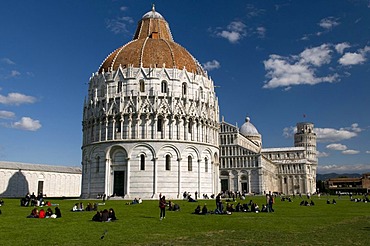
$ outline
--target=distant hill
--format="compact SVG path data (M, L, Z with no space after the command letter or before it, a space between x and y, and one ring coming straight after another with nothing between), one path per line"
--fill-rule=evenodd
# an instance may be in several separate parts
M358 177L362 177L362 175L357 173L346 173L342 174L332 173L329 173L325 174L317 174L316 180L319 181L319 180L324 181L331 178L345 177L352 178Z

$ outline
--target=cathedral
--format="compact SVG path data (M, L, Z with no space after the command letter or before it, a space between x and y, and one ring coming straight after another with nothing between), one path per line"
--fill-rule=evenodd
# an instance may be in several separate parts
M255 126L250 122L250 118L247 117L245 123L239 128L223 121L220 124L220 174L221 190L239 191L244 193L255 194L262 194L273 192L287 194L310 193L316 192L316 171L317 167L316 146L316 135L314 132L314 127L312 123L304 122L298 123L296 127L296 132L294 136L294 147L272 148L262 148L262 138Z
M116 197L149 199L158 197L160 193L174 199L181 198L183 192L198 192L198 194L216 194L223 190L241 191L258 194L266 192L300 193L315 192L315 182L317 162L316 155L316 137L311 123L298 123L294 143L295 147L285 148L263 149L261 136L248 118L240 128L219 120L219 107L213 81L195 58L183 47L174 41L169 25L162 15L157 12L153 6L152 10L145 14L138 23L133 40L118 48L108 55L94 74L90 77L88 91L83 108L82 179L81 198L90 198L103 194Z

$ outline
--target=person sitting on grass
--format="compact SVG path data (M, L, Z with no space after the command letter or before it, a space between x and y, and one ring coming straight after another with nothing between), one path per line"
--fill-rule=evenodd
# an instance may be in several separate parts
M3 206L4 204L4 203L3 199L0 199L0 206Z
M37 208L33 208L35 209L32 209L31 214L26 217L28 218L39 218L39 212Z
M235 208L235 211L238 212L243 212L243 208L241 204L239 203L241 202L238 202Z
M74 212L79 211L78 208L78 203L74 204L74 205L71 210L72 211Z
M96 222L101 222L101 212L97 211L95 215L93 216L92 220Z
M334 199L333 198L332 204L336 204L336 200Z
M90 202L89 202L86 207L86 211L92 211L93 209L93 208Z
M106 222L109 221L109 213L107 209L104 209L101 216L101 220L102 222Z
M61 209L60 211L59 207L55 207L55 212L56 218L58 218L62 217L61 213Z
M189 193L188 198L188 202L197 202L197 200L193 199Z
M208 210L206 205L205 203L202 209L202 214L204 215L208 214Z
M179 205L175 203L172 208L172 211L179 211L180 210L180 206Z
M114 208L110 208L108 214L108 219L111 221L117 220L115 213L116 212L112 209Z
M45 218L46 215L44 214L46 214L44 209L41 209L39 212L39 218Z
M262 207L261 212L268 212L267 207L267 206L263 204Z
M260 211L259 206L256 202L254 205L254 211L255 213L259 213Z
M50 207L46 210L45 217L46 218L50 218L53 214L52 210Z
M201 209L200 205L198 205L195 210L194 213L195 214L200 214L201 210Z
M138 199L136 198L135 197L131 204L138 204Z
M310 202L310 206L314 206L315 205L312 199Z

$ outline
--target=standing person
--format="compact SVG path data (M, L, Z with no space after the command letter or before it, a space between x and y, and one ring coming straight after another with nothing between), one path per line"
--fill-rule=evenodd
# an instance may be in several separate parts
M221 203L222 205L221 200L221 194L219 193L216 197L216 209L220 212L222 212Z
M165 196L161 196L163 195L160 192L159 199L160 215L160 220L161 220L165 218L165 211L166 203Z

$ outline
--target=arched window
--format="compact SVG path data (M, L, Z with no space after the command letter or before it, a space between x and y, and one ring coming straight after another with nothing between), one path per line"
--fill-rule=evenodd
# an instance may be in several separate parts
M200 99L204 99L204 96L203 89L204 88L200 87L200 93L199 91L200 95Z
M144 80L140 80L140 92L145 92L145 84Z
M142 154L140 156L140 170L145 170L145 156L146 155Z
M208 172L208 160L209 159L205 158L205 172Z
M182 83L182 94L184 97L187 93L187 85L184 81L184 83Z
M193 121L191 120L189 120L188 125L188 133L190 133L191 135L192 131Z
M166 81L162 81L161 86L161 92L163 93L167 93L167 82Z
M122 81L119 81L117 87L117 93L120 93L122 90L122 83L123 85Z
M165 166L166 170L171 170L171 156L167 154L165 160Z
M188 156L188 171L192 171L192 157L190 156Z
M161 118L157 120L157 130L158 132L162 132L163 122L163 121Z
M96 159L96 172L99 172L100 164L100 156L97 156Z

